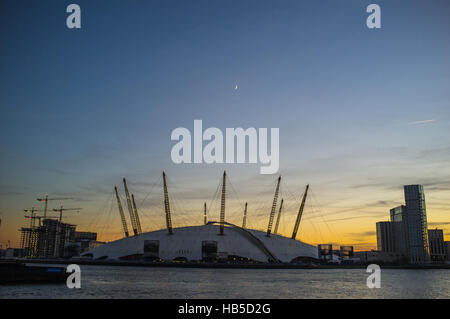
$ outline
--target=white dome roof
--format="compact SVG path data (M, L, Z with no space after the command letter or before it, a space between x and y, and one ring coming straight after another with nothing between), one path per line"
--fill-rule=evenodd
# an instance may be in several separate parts
M282 262L288 262L297 257L307 257L318 258L317 247L293 239L277 235L266 236L265 232L247 229L228 224L225 228L223 237L219 235L219 225L212 222L205 225L174 228L173 235L169 235L166 229L144 233L136 236L124 238L92 249L87 253L93 255L93 259L101 258L116 259L127 256L144 254L144 241L159 241L159 258L169 261L177 257L184 257L188 260L202 260L202 245L204 241L213 241L217 243L217 253L220 254L240 256L261 262L267 262L273 257Z

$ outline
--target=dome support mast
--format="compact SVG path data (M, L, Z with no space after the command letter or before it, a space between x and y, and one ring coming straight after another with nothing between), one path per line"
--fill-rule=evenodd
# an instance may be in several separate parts
M135 214L134 214L132 205L130 195L125 177L123 177L123 180L126 197L128 210L130 215L130 218L134 235L138 235L138 231L137 227Z
M281 177L280 175L277 182L277 184L274 197L270 215L269 222L267 230L267 237L270 237L271 231L273 225L273 221L276 209L277 201L279 192Z
M125 217L123 209L120 198L118 192L117 186L114 186L115 193L118 204L119 211L122 223L123 230L125 235L125 237L129 237L129 234Z
M306 187L301 204L299 210L294 228L292 236L292 239L295 239L298 231L302 216L308 191L309 187L309 183Z
M164 198L164 204L166 216L166 224L169 236L173 234L171 217L169 200L167 184L166 179L166 175L164 171L163 172L163 178Z
M276 222L274 230L273 234L274 233L276 235L278 234L278 230L280 219L281 214L284 200L282 197L280 204L280 207L278 213Z
M226 190L226 171L224 171L223 176L222 188L221 203L220 222L220 231L219 235L224 235L224 231L225 215L225 208Z
M247 203L246 201L245 206L243 220L242 228L246 228L247 212Z
M137 230L138 234L142 234L142 231L140 221L136 204L134 196L134 194L131 194L132 199L132 203L135 217Z

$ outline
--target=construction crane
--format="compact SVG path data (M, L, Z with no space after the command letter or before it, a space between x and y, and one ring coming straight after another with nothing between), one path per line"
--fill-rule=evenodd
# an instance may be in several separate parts
M59 222L63 221L62 220L62 217L63 211L71 211L76 210L78 211L82 209L83 208L63 208L63 206L62 206L58 209L53 209L53 211L58 212L60 213L59 218Z
M166 216L166 224L168 232L169 235L173 235L172 224L171 217L169 200L168 191L167 185L166 176L165 172L163 170L163 180L164 200L164 204Z
M48 198L48 193L47 195L46 193L44 198L38 198L37 200L45 203L44 209L44 213L43 217L45 220L47 215L48 201L51 200L69 200L73 198Z
M284 200L282 197L280 204L280 206L276 222L274 230L273 234L274 233L276 235L278 234L278 230L280 219L281 214Z
M242 228L246 228L247 212L247 203L246 201L245 206L243 220Z
M41 218L44 218L44 216L37 216L36 217L35 212L41 212L44 210L38 210L33 207L30 209L24 209L25 214L26 213L28 213L31 215L26 215L23 217L30 219L30 228L33 228L35 225L35 219L38 219L39 223L39 226L41 226Z
M277 182L277 184L273 201L270 215L269 220L267 231L267 237L270 237L272 225L273 225L273 221L275 213L277 202L279 192L281 177L280 175Z
M34 220L37 219L38 219L39 223L38 221L38 226L41 227L41 219L43 219L43 216L29 215L24 215L24 217L31 220L30 223L30 228L34 228L35 227ZM48 219L47 217L46 219Z
M130 193L129 193L127 184L126 179L127 178L123 177L123 181L125 192L127 203L127 205L130 217L132 228L135 236L139 234L138 231L136 219L133 209L131 201Z
M222 187L221 202L220 221L220 231L219 235L224 235L224 231L225 215L225 209L226 189L226 172L224 169Z
M137 230L138 234L142 234L142 231L140 221L136 204L134 196L134 194L131 194L132 198L132 203L135 217Z
M123 229L125 236L125 237L129 237L129 234L125 217L123 209L118 191L117 186L114 186L115 193L118 204L120 216L121 218Z
M309 183L306 187L298 213L296 221L294 227L291 239L295 239L297 234L300 223L302 216L308 191L309 187Z

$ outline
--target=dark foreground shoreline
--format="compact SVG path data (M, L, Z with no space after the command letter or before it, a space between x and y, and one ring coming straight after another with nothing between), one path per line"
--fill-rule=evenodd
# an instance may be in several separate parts
M26 263L20 262L16 260L0 260L0 284L30 283L58 283L65 282L68 276L65 267L45 266L27 266Z
M237 263L221 263L173 262L157 262L135 261L107 261L103 260L99 261L85 260L55 259L21 259L18 261L25 263L54 264L62 264L66 265L70 264L87 265L112 266L152 267L183 268L218 268L222 269L226 268L235 269L363 269L367 268L367 265L341 265L337 264L315 265L305 265L286 263L257 263L253 264ZM385 269L450 269L450 264L437 264L415 265L379 265Z

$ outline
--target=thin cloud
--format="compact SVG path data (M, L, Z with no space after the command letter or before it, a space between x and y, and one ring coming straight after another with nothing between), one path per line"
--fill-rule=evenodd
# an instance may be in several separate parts
M423 120L410 122L409 124L414 124L412 125L420 124L424 124L431 123L437 121L434 119L430 119L428 120Z
M429 221L428 226L437 226L446 225L450 225L450 222L430 222Z
M350 236L356 236L363 237L374 236L376 235L376 231L365 231L363 232L358 232L346 233Z

